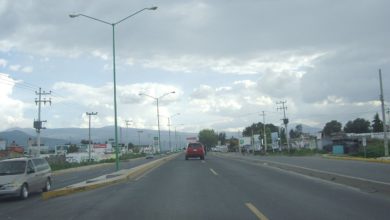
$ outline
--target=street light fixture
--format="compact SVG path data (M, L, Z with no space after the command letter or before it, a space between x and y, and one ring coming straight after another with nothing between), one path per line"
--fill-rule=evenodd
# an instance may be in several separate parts
M160 118L159 111L159 99L163 98L163 97L168 95L170 94L174 94L175 92L176 91L172 91L167 93L166 93L158 97L156 97L143 93L139 93L140 96L146 96L151 98L155 100L156 100L157 109L157 113L158 129L158 147L160 154L161 152L161 142L160 137L161 139L160 127L160 123L159 116Z
M112 39L113 45L112 43L113 57L113 79L114 99L114 110L115 130L115 145L116 165L116 170L119 170L119 160L118 153L119 155L118 142L118 134L117 115L117 111L116 90L116 75L115 54L115 26L125 20L145 10L155 10L158 8L154 6L155 7L144 8L120 20L116 22L112 23L96 18L87 15L81 14L70 14L69 17L71 18L75 18L80 16L88 18L108 25L112 26Z

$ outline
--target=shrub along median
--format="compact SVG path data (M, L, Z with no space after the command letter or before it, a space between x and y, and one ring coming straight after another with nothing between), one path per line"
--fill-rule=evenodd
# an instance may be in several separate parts
M267 155L270 156L308 156L319 155L325 153L325 152L321 150L315 149L300 148L298 149L293 148L289 151L286 149L281 150L283 151L277 151L273 152L271 151L267 151Z
M79 163L70 163L65 160L65 157L60 157L62 158L57 157L59 158L49 158L48 161L51 167L52 171L54 171L66 169L79 167L93 165L105 163L114 163L116 158L112 158L98 161L83 161ZM133 153L129 153L127 154L123 154L118 158L122 161L138 158L147 156L143 153L137 153L139 154Z

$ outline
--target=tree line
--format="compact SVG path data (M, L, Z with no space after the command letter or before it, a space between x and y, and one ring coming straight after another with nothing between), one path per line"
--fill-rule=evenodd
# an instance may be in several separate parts
M336 120L332 120L326 123L322 131L325 136L329 136L335 133L338 133L343 131L347 133L360 133L379 132L383 132L383 123L380 119L378 113L376 113L373 118L371 122L365 119L361 118L356 118L355 120L349 121L344 125ZM218 133L211 129L204 129L199 132L198 137L199 141L205 145L208 150L216 146L219 141L222 146L229 142L231 148L237 147L239 143L238 139L233 137L227 138L225 132ZM252 134L260 134L260 138L264 138L264 123L258 122L246 127L242 132L242 136L252 136ZM276 126L273 124L265 124L265 132L268 144L271 140L271 133L276 132L280 132L279 136L282 143L286 143L284 128ZM290 130L289 133L290 138L297 138L301 137L304 133L303 132L302 125L298 124L295 128Z
M361 118L356 118L356 119L352 121L348 121L343 128L342 123L341 123L336 120L330 120L332 121L326 123L323 129L323 134L327 136L344 131L346 133L360 133L379 132L383 132L383 121L380 120L379 115L377 112L374 116L373 120L371 122L365 119Z

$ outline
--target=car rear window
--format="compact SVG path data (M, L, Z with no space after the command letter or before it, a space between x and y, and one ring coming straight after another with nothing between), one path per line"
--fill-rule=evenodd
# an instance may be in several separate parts
M187 146L190 148L202 148L202 145L199 143L191 143Z

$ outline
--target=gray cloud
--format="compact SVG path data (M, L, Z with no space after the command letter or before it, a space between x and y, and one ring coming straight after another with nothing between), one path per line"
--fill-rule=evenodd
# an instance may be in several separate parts
M171 72L186 74L193 74L194 79L198 73L219 74L221 79L232 77L222 82L216 82L216 76L206 80L203 87L192 85L188 100L210 107L209 112L230 115L242 111L250 112L262 108L274 109L274 102L281 99L288 99L291 107L291 114L302 121L313 112L322 111L343 112L350 108L356 108L361 112L377 107L371 102L378 99L379 92L378 77L378 69L383 68L385 91L385 98L389 99L390 86L390 46L388 42L390 31L388 27L390 2L386 0L345 0L339 1L317 0L251 0L235 1L217 0L213 1L179 0L155 1L91 1L53 1L49 0L35 1L0 1L0 25L4 31L0 31L0 51L13 51L46 57L56 56L61 58L90 56L99 57L103 60L111 59L111 27L83 18L68 18L69 13L82 13L109 21L116 21L141 8L156 5L160 8L156 11L147 11L117 26L116 37L118 61L118 68L127 61L133 66L155 70L163 70L165 75ZM120 94L122 102L128 104L141 102L136 91L129 90ZM247 79L248 74L254 77L241 85L253 85L248 87L240 86L233 81ZM325 117L318 117L317 121L326 120ZM38 70L34 64L34 74Z

